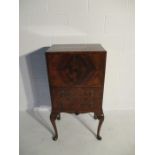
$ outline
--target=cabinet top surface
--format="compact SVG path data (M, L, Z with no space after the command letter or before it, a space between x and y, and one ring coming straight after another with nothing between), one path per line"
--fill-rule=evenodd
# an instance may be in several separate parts
M105 52L105 49L99 44L55 44L51 46L47 51L48 52L92 52L90 51L99 52Z

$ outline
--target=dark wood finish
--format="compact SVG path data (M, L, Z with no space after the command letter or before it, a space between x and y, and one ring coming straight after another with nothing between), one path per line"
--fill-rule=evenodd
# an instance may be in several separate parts
M68 44L64 45L58 44L60 45L54 45L46 51L46 56L48 75L51 98L52 108L50 119L55 131L55 135L52 140L57 140L58 136L57 128L55 122L56 119L60 119L60 113L62 112L73 113L77 114L81 113L94 112L94 118L99 120L99 123L97 131L97 140L101 140L100 132L101 126L104 120L104 116L102 108L102 103L104 83L105 74L106 58L106 52L101 45L97 44Z
M98 115L97 116L98 120L99 118L99 123L97 131L97 139L100 140L103 138L100 136L100 132L101 126L104 120L104 114L103 113Z
M59 113L52 112L50 116L50 119L55 131L55 136L54 134L53 140L57 140L58 138L58 134L56 125L55 121L58 114Z

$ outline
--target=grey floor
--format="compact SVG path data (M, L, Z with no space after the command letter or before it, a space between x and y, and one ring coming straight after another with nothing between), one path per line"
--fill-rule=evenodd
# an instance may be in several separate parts
M98 141L95 136L97 128L98 121L93 119L93 113L87 114L81 114L77 116L73 114L68 114L62 113L61 120L56 122L58 129L59 137L57 141L52 141L53 129L49 120L49 111L40 111L20 112L20 155L104 155L134 155L135 146L134 137L134 111L121 110L121 111L115 110L117 111L105 111L105 120L101 129L102 140Z

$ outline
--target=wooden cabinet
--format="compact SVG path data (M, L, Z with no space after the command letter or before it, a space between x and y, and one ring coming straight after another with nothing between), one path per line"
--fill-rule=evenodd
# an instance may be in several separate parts
M99 124L97 134L97 139L101 139L101 136L99 134L102 122L103 122L104 118L102 107L102 103L104 83L105 74L106 58L106 51L98 44L67 44L63 45L61 44L57 44L48 49L46 53L47 68L48 72L49 83L51 98L52 111L51 112L50 119L55 131L55 135L53 139L55 140L58 138L58 134L55 122L55 119L59 116L61 112L76 113L81 113L92 112L94 113L94 117L99 119Z

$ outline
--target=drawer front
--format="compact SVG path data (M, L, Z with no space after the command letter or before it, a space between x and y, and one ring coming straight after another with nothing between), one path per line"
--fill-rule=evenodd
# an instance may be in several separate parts
M51 86L56 87L71 87L69 86L79 87L83 86L90 87L98 87L103 85L105 70L106 57L106 53L104 52L91 52L93 53L87 52L83 52L85 53L79 52L80 53L74 52L70 52L72 53L46 53L46 57L48 70L49 81Z
M102 105L102 89L98 88L53 88L52 93L52 108L61 111L65 111L76 112L81 111L79 112L86 111L94 111L94 109L100 109Z

